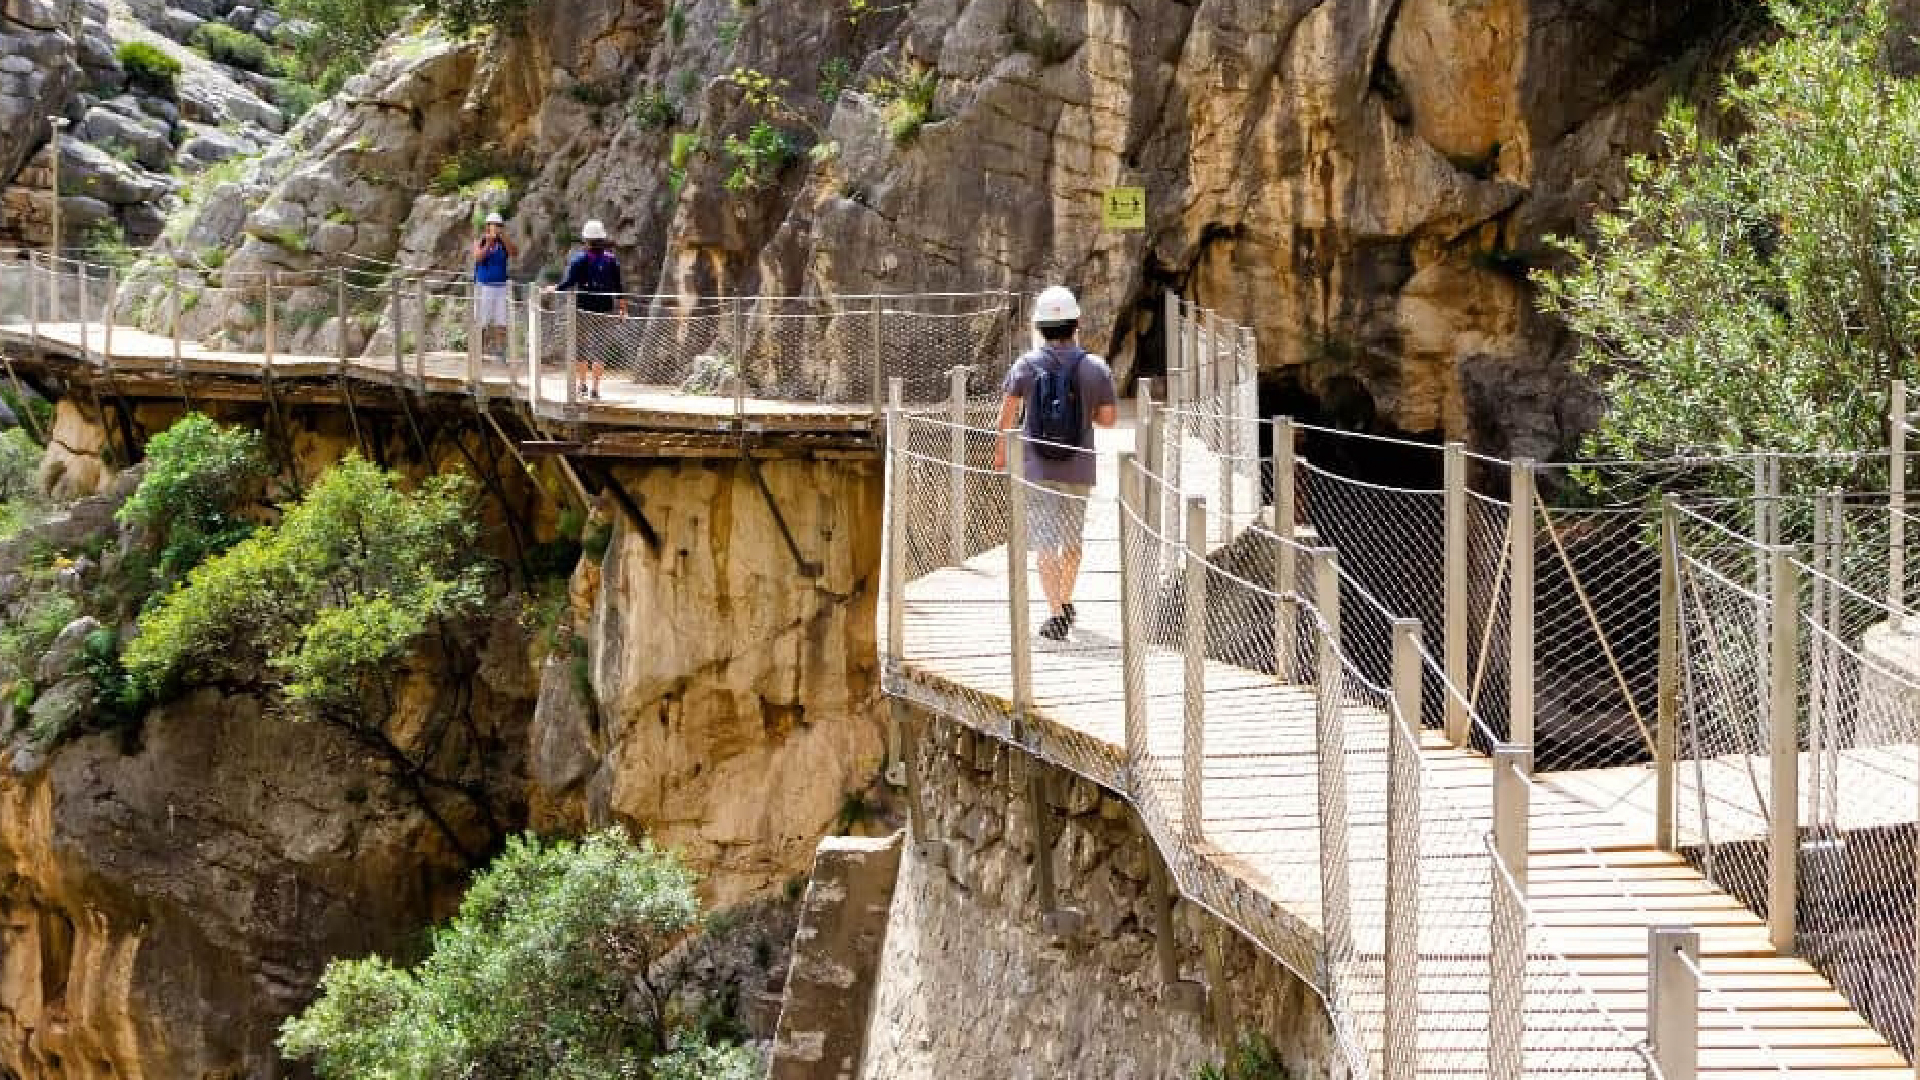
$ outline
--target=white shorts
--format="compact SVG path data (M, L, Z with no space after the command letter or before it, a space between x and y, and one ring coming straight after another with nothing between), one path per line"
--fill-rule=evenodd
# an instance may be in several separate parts
M509 286L505 284L475 284L476 321L482 327L506 327L509 323Z

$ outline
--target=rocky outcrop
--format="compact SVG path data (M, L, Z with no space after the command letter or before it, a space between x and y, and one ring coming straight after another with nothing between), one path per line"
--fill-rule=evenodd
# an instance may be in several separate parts
M1019 288L1066 280L1084 293L1091 337L1123 375L1161 369L1160 291L1170 287L1255 327L1276 398L1294 410L1414 432L1442 432L1502 451L1538 455L1566 446L1593 418L1593 398L1568 369L1560 331L1533 312L1526 273L1547 257L1546 235L1578 228L1593 207L1620 195L1625 155L1644 148L1666 100L1705 84L1741 14L1717 0L1626 6L1603 0L1407 0L1392 4L1159 0L1040 6L1023 0L920 0L852 16L840 5L803 2L595 0L540 8L528 29L479 48L421 39L367 73L245 226L227 230L245 267L310 264L301 253L263 250L261 220L307 227L348 205L356 228L329 248L417 265L460 266L469 215L504 203L528 273L552 272L582 219L606 220L638 286L686 293ZM1117 184L1146 188L1150 226L1144 233L1103 230L1099 194ZM757 160L730 142L761 122L782 133L784 150ZM446 161L479 183L417 200ZM734 72L766 74L780 103L750 100ZM932 96L918 109L909 90L921 78ZM367 197L375 178L393 184L391 198ZM472 73L452 84L431 74L442 67Z
M703 891L718 905L774 890L807 870L817 842L870 783L884 757L874 625L882 481L875 462L859 460L694 460L618 469L616 481L647 521L644 530L620 508L603 564L584 566L574 581L595 708L565 705L556 681L573 678L563 665L551 665L535 730L536 804L549 812L543 823L625 821L685 855L704 874ZM765 479L764 493L750 471L757 466Z
M870 1012L903 845L902 833L876 839L828 837L816 853L800 914L768 1080L832 1080L853 1075L863 1054Z
M70 124L62 141L60 168L61 229L65 246L86 248L108 240L145 246L159 236L180 184L175 173L192 174L221 160L261 151L287 126L284 111L272 101L281 93L275 81L214 62L188 47L194 29L208 17L224 17L231 26L232 0L193 3L204 15L152 0L9 0L0 16L0 212L0 245L45 246L51 240L53 175L49 117L61 117ZM141 43L179 62L182 70L169 86L124 68L117 47L130 42ZM263 41L277 39L277 15L263 25L250 15L244 24Z

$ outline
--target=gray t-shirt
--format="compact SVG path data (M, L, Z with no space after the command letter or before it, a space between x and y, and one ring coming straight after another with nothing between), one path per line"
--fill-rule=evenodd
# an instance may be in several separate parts
M1104 360L1075 346L1050 345L1025 354L1012 366L1003 384L1004 395L1027 401L1042 369L1061 370L1080 357L1075 375L1081 407L1082 430L1076 444L1091 451L1094 445L1093 416L1100 406L1117 404L1117 397L1110 369ZM1027 475L1032 480L1074 484L1093 485L1096 474L1096 457L1091 452L1057 459L1040 456L1029 444L1023 457Z

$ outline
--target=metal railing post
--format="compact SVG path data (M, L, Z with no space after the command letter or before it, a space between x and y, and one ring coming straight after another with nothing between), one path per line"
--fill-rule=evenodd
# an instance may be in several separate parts
M1177 408L1182 399L1183 383L1185 372L1184 345L1185 341L1182 317L1182 301L1176 292L1169 290L1164 294L1165 388L1165 401L1168 406Z
M1122 451L1117 458L1119 485L1119 569L1124 742L1128 772L1128 791L1132 793L1134 777L1147 751L1143 641L1134 626L1141 608L1136 593L1140 580L1134 562L1140 547L1134 520L1141 503L1142 480L1135 453Z
M348 365L349 337L347 287L344 267L336 271L335 295L336 354L339 372L343 377Z
M38 254L29 251L27 261L29 336L33 352L37 358L43 350L40 331L41 289L41 276L38 271Z
M1352 956L1345 730L1341 709L1344 702L1344 668L1340 646L1341 630L1340 584L1337 551L1322 547L1314 552L1315 602L1324 625L1317 630L1315 686L1315 746L1318 805L1322 925L1330 964Z
M264 367L270 371L273 367L278 343L277 320L274 299L275 288L277 280L277 271L269 269L266 274L264 320L264 346L263 359Z
M872 370L870 379L872 403L875 417L878 418L883 407L884 358L883 345L883 301L877 298L874 302L872 333Z
M392 341L392 354L396 384L405 376L403 335L404 331L401 290L401 282L397 276L389 279L390 305L390 317Z
M1520 1080L1523 1074L1524 1013L1526 1004L1528 851L1532 750L1526 746L1503 742L1493 750L1493 856L1498 863L1492 876L1492 922L1490 931L1489 1060L1489 1080Z
M183 312L181 274L179 268L176 264L172 269L170 292L170 328L172 363L176 372L183 370L182 345L182 320Z
M1776 546L1769 551L1772 611L1769 644L1769 711L1770 808L1768 917L1770 942L1781 955L1792 955L1795 949L1799 835L1799 751L1797 675L1799 590L1790 547Z
M1894 625L1899 626L1905 612L1904 550L1908 411L1906 401L1906 382L1902 379L1895 379L1891 386L1889 416L1891 443L1891 454L1889 472L1889 489L1888 604Z
M1185 399L1191 403L1200 403L1209 361L1204 345L1203 329L1199 317L1199 306L1192 301L1185 304L1185 325L1187 340L1184 349L1187 361L1186 368L1188 390Z
M904 595L905 569L902 563L905 551L905 516L903 510L907 496L906 465L904 440L906 436L903 414L904 381L896 377L890 381L888 410L886 416L886 493L886 547L887 651L895 665L904 657Z
M1274 513L1273 530L1277 537L1275 567L1275 623L1274 630L1276 679L1285 685L1300 682L1300 673L1296 665L1299 656L1298 551L1295 543L1297 510L1296 465L1293 422L1290 417L1280 417L1275 420L1274 441Z
M967 560L967 508L966 504L967 452L966 407L967 369L957 366L949 370L948 420L949 424L947 507L948 531L948 562L954 566L961 566ZM1023 448L1009 443L1009 464L1014 454Z
M111 372L114 362L114 330L118 298L119 278L117 269L109 268L107 273L106 286L107 291L102 330L103 345L102 350L104 367Z
M1535 463L1523 457L1511 463L1510 518L1509 602L1511 625L1509 676L1509 743L1531 747L1534 741L1535 697L1534 693L1535 611Z
M1419 1053L1418 1024L1403 1021L1418 1015L1421 791L1419 754L1422 668L1419 641L1421 625L1418 619L1395 619L1392 629L1392 680L1395 707L1388 738L1387 819L1387 873L1385 887L1384 992L1388 1036L1385 1047L1385 1080L1414 1080Z
M1671 853L1677 851L1677 763L1680 716L1680 613L1678 509L1674 494L1664 494L1661 506L1657 702L1655 741L1656 802L1654 844L1659 850Z
M467 334L468 372L470 387L476 395L480 392L482 381L482 331L479 316L480 285L476 282L470 286L470 301L467 307Z
M1148 529L1157 536L1163 534L1164 506L1164 486L1162 482L1165 453L1165 407L1150 404L1146 407L1142 435L1145 441L1144 454L1144 466L1147 476L1142 477L1142 497L1141 514Z
M84 264L76 264L77 305L80 358L83 365L91 365L92 361L90 346L87 272Z
M1017 733L1031 707L1032 679L1031 637L1029 627L1028 537L1025 449L1018 429L1007 429L1001 437L1006 438L1009 494L1008 565L1009 604L1014 717Z
M1183 500L1184 631L1183 703L1181 790L1182 822L1186 837L1196 842L1204 838L1205 692L1207 573L1206 505L1204 498L1195 496Z
M1648 931L1649 966L1647 1012L1648 1043L1661 1080L1695 1080L1698 1073L1699 1013L1699 987L1698 983L1699 935L1691 926L1649 926Z
M426 287L424 278L418 278L415 283L415 292L417 308L417 329L414 353L416 378L424 391L426 374L425 367L425 356L429 325Z
M526 351L528 367L528 406L536 412L543 392L541 367L544 344L543 337L543 294L536 283L527 286L527 328ZM566 378L571 381L571 372L565 372Z
M735 296L733 313L735 349L733 386L734 414L736 421L742 420L746 413L747 352L748 343L747 304L746 298Z
M584 374L580 368L578 310L577 298L570 296L564 307L565 393L565 402L570 409L576 405L580 391L580 380ZM737 378L737 362L736 358L736 382Z
M1464 444L1454 441L1446 443L1444 454L1443 661L1448 690L1443 696L1444 732L1449 743L1456 747L1465 747L1469 736L1468 706L1462 695L1468 692L1472 662L1470 654L1470 619L1467 580L1469 538L1467 520L1466 459Z

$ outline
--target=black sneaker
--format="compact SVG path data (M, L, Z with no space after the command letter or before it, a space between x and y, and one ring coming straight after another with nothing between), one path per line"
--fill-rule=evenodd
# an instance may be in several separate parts
M1055 615L1046 619L1038 632L1040 636L1049 640L1062 641L1067 639L1070 626L1070 622L1064 615Z
M590 399L597 400L600 398L600 393L597 386L588 391L588 395Z
M1077 617L1077 613L1074 605L1070 602L1062 605L1061 617L1064 618L1069 627L1075 624Z

